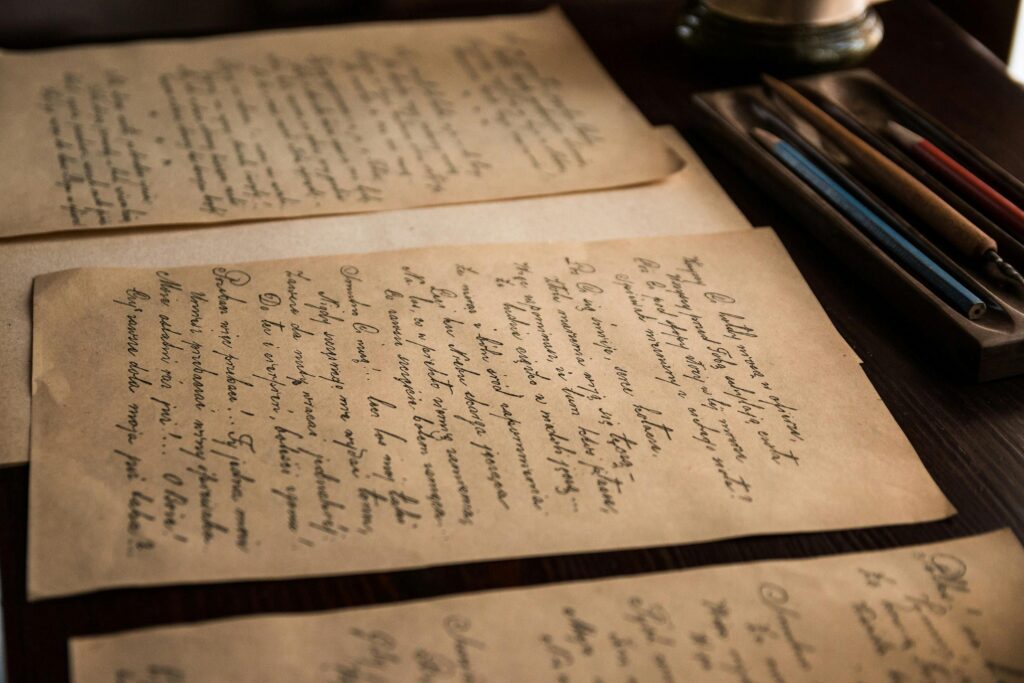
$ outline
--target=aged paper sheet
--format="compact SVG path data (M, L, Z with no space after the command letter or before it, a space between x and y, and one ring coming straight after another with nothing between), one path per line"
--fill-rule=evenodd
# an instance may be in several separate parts
M0 224L0 237L79 229L182 224L371 211L613 187L662 179L679 165L666 157L655 133L599 65L562 14L554 9L542 13L503 17L360 25L212 38L0 54L0 130L9 131L0 160L0 183L8 200Z
M253 617L71 640L70 650L74 682L142 681L183 683L253 681L333 682L338 681L595 681L752 681L937 681L1010 682L1024 680L1024 609L1024 552L1011 532L1005 531L921 546L812 559L753 563L505 591L311 615Z
M577 243L454 246L381 253L163 269L83 269L42 276L35 282L29 573L29 593L40 598L110 586L367 571L489 558L668 544L745 534L901 523L941 518L953 512L824 314L772 231L764 229L709 235Z
M678 133L671 126L657 129L673 153L685 162L685 167L661 182L612 190L370 214L290 219L224 226L168 230L149 228L132 231L105 231L7 241L0 250L0 375L0 428L6 436L0 443L0 466L27 462L29 452L31 321L32 278L49 272L85 266L166 266L201 263L215 256L225 262L372 251L443 244L615 238L673 233L707 233L750 228L747 221Z

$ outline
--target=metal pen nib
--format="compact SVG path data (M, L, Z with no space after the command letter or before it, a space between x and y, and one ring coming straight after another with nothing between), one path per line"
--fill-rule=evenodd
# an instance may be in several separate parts
M1024 287L1024 277L1014 266L1007 262L994 250L989 250L984 255L985 259L991 263L1005 276L1016 281L1018 285Z

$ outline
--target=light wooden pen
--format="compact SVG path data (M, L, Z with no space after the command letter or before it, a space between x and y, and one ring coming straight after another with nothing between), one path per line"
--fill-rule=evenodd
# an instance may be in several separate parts
M886 189L964 255L994 263L1002 273L1024 285L1024 277L998 254L998 245L993 239L913 176L840 123L792 87L768 75L762 75L765 85L811 124L835 143L856 165L869 178Z

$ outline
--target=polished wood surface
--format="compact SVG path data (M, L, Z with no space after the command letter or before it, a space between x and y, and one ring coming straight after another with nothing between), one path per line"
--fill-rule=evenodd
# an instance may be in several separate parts
M800 557L934 541L1010 526L1024 541L1024 377L978 385L952 382L884 303L860 289L855 278L800 230L771 200L692 131L691 93L754 81L755 74L696 63L677 47L671 31L680 3L655 0L576 0L565 3L566 11L604 65L654 124L675 124L689 137L714 173L752 221L775 226L834 323L863 360L868 375L942 489L960 512L954 518L938 523L837 532L763 537L632 551L493 562L378 574L283 581L114 591L28 604L25 600L27 467L0 470L0 562L10 681L54 681L67 680L66 643L72 636L254 613L319 610L428 597L443 594L771 558ZM902 0L880 6L888 35L866 65L1019 177L1024 177L1024 91L1005 77L1000 64L926 0ZM385 18L424 14L419 3L382 3ZM462 3L471 13L510 11L511 2ZM828 382L828 367L822 367L822 382Z
M1021 4L1021 0L971 0L967 3L963 0L931 0L949 16L1002 60L1006 62L1010 53L1016 24L1015 20Z

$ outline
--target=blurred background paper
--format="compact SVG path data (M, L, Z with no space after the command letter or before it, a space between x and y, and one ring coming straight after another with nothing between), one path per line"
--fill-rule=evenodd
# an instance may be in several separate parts
M616 187L662 179L677 168L637 108L624 96L557 8L529 15L420 22L396 22L17 53L0 52L0 129L19 132L7 138L0 164L0 182L11 200L0 220L0 237L70 230L202 223L375 211Z

